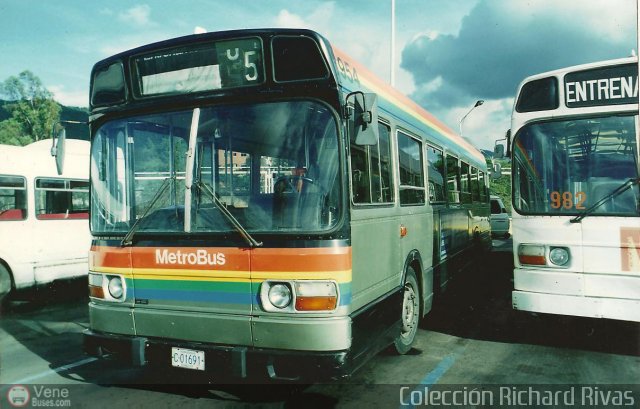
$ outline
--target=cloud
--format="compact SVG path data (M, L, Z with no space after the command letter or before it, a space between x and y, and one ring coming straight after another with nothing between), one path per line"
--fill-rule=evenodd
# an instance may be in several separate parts
M463 20L458 33L438 34L430 27L421 27L422 33L410 40L402 51L402 67L411 73L416 87L411 97L432 112L449 118L446 122L457 130L457 121L452 115L464 115L477 99L496 102L479 107L465 122L465 130L473 131L473 121L481 117L489 121L498 118L501 110L508 114L518 85L526 76L567 66L607 59L625 57L636 44L635 3L627 0L611 0L604 2L597 0L570 1L542 0L523 2L508 0L480 0ZM497 128L490 131L500 134L504 133L504 119L498 123L485 123L485 127Z
M402 67L412 73L417 87L440 76L444 83L442 88L453 87L450 91L440 90L441 95L456 98L466 95L490 99L513 96L517 85L526 76L543 71L586 62L626 56L635 44L634 36L629 34L629 27L634 28L633 19L628 16L630 11L609 2L601 6L594 1L574 2L563 2L540 0L527 4L505 0L482 0L464 19L459 33L455 35L419 35L403 49ZM621 1L619 5L630 3Z
M151 9L148 5L144 4L142 5L138 5L118 14L118 19L126 23L131 23L139 25L144 26L151 24L150 15Z
M63 85L54 85L46 87L53 95L55 101L65 106L86 107L88 106L88 94L86 90L72 91L67 91Z

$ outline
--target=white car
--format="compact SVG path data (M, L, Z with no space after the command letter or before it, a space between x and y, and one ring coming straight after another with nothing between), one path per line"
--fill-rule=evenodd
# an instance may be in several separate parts
M510 235L509 231L510 229L510 218L504 205L499 196L490 195L491 213L491 226L492 236L508 238Z

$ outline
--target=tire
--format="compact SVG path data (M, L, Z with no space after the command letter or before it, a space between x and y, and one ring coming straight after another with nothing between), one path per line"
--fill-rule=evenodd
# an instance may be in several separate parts
M8 271L4 265L0 263L0 305L10 291L12 287L11 277Z
M420 312L420 293L415 272L410 265L407 270L404 283L403 298L401 316L402 327L400 332L394 341L394 349L397 354L403 355L410 351L415 341L418 328Z

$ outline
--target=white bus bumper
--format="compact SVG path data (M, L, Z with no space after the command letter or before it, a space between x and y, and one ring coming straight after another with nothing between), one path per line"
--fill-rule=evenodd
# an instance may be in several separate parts
M524 269L515 269L514 274L514 290L512 294L513 309L544 313L615 319L640 322L640 276L631 276L577 273L564 271L540 271Z

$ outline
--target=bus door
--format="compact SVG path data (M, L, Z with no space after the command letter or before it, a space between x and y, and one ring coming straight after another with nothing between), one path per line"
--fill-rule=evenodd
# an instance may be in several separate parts
M376 297L383 289L389 291L398 285L395 279L401 274L403 262L400 246L400 235L401 223L399 215L394 205L394 191L393 174L391 158L390 127L385 124L378 123L379 137L375 145L357 145L352 135L350 154L351 162L351 196L352 206L351 227L353 260L353 308L357 309Z

